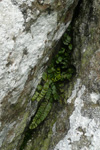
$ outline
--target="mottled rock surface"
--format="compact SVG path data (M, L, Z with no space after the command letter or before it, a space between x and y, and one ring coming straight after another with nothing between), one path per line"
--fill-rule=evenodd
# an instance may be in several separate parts
M99 150L100 148L100 17L99 19L100 13L100 1L96 0L93 0L89 1L83 0L80 4L78 8L75 20L73 22L74 31L73 31L75 50L74 48L74 53L75 63L77 70L78 74L78 78L75 85L74 89L71 96L66 102L70 105L72 102L74 105L74 110L71 115L69 119L70 125L70 127L65 137L58 143L54 149L55 150Z
M31 101L30 99L34 92L36 87L40 80L43 72L55 46L70 23L73 15L73 11L77 3L77 0L34 0L0 0L0 150L16 150L19 142L20 142L21 136L27 124L30 120L31 116L35 113L37 107L37 103L34 103L34 105L31 105Z
M79 3L74 16L72 24L73 28L73 37L74 51L73 55L74 59L74 63L76 67L77 72L76 77L74 77L72 81L66 87L65 96L65 100L67 104L63 106L56 104L45 122L39 127L34 132L31 139L27 143L25 150L82 150L100 150L100 0L94 0L86 1L88 0L83 0L79 2Z

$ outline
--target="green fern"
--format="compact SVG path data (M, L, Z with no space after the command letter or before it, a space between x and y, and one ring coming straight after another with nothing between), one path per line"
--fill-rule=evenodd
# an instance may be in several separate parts
M45 95L46 94L49 87L49 82L46 82L43 87L41 91L41 92L37 98L38 103L41 99L43 99Z
M48 100L50 99L52 92L51 88L49 88L45 96L45 99Z
M44 72L42 76L42 78L45 82L46 81L48 77L46 72Z
M40 91L42 90L42 85L39 84L37 87L37 90Z
M62 87L64 86L64 84L63 82L67 80L68 81L70 81L72 77L75 72L75 70L73 66L71 65L71 61L72 45L71 40L72 40L70 36L66 33L65 33L62 39L63 39L62 44L63 42L63 46L59 51L57 55L56 55L51 63L48 68L46 72L43 73L41 84L37 86L37 89L33 97L32 96L32 101L37 100L39 103L40 99L42 102L40 106L37 111L36 115L34 117L32 122L30 126L30 129L34 129L35 128L46 118L52 107L52 102L56 101L60 99L59 94L63 94L64 91ZM68 33L70 33L70 29L68 29Z
M43 120L44 122L44 120L48 115L48 114L50 111L52 107L52 103L50 102L48 102L46 101L42 103L37 112L34 118L33 119L31 124L29 128L31 129L35 129Z
M47 102L43 102L40 106L34 118L33 119L31 124L29 128L32 129L36 128L38 124L37 123L39 119L40 121L41 115L43 112L47 104Z
M39 94L37 91L36 91L34 95L31 100L33 101L36 100Z
M40 118L41 122L46 118L52 107L52 103L50 101L46 106L44 112L43 114L42 112L41 119Z

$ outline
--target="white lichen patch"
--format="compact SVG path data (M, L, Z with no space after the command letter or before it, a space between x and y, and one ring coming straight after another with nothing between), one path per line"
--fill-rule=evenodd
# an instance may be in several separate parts
M75 84L74 89L72 92L71 98L70 96L69 99L68 98L67 103L71 103L71 102L76 96L79 89L80 81L80 79L77 79L77 83Z
M52 132L54 136L56 133L56 124L55 122L52 128Z
M49 15L45 15L45 14L41 15L37 20L31 27L31 33L29 33L23 32L24 28L24 19L22 14L18 8L18 7L12 4L11 1L5 0L4 1L0 3L0 15L1 13L0 17L0 30L1 34L0 39L0 80L1 78L0 87L0 100L2 100L8 92L12 91L15 88L17 88L16 91L12 92L12 98L8 100L13 104L17 102L18 97L19 97L21 92L24 88L25 83L27 79L31 69L34 68L34 67L43 56L43 51L44 53L45 46L51 46L52 42L53 34L49 37L49 44L47 34L51 32L54 33L57 27L57 13L55 12ZM47 60L46 58L45 63ZM47 43L44 42L47 41Z
M1 147L4 139L6 135L6 130L2 130L0 133L0 147Z
M94 93L94 92L90 94L91 101L96 104L99 99L100 101L100 94Z
M71 21L70 21L65 25L63 22L60 26L60 30L59 28L58 32L56 32L54 39L55 40L59 40L63 34L65 32Z
M13 52L15 49L14 44L14 40L12 40L18 36L18 35L22 33L24 29L23 25L24 21L22 13L21 13L17 7L17 6L12 5L11 1L9 0L4 0L0 2L0 80L1 78L0 87L0 100L5 96L5 92L9 90L10 90L10 88L9 84L11 84L13 87L15 83L14 81L10 79L8 69L6 66L8 62L7 61L7 60L11 62L9 59L9 57ZM13 64L13 59L12 62ZM7 81L6 79L7 77Z
M76 84L75 89L76 87L76 91L78 87L79 90L77 91L77 96L75 100L75 101L74 105L75 109L70 117L70 128L67 134L64 139L63 139L58 143L54 149L55 150L99 150L100 148L100 124L99 120L97 123L94 119L91 119L87 117L82 116L81 111L81 110L84 105L84 101L82 100L82 96L83 96L86 89L84 85L80 88L77 86L79 84ZM81 140L84 136L87 141L91 141L89 142L91 143L84 145ZM92 99L93 98L97 99L97 95L92 95ZM72 98L73 100L74 95L76 96L76 94L74 94L72 93L71 99ZM79 142L81 146L79 147L78 148L78 144ZM74 90L73 92L76 93L74 88ZM70 98L69 100L71 101Z

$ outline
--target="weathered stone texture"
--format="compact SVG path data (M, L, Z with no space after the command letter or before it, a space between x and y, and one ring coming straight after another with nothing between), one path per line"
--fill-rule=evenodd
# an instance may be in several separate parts
M67 89L65 93L65 98L67 105L58 107L59 104L55 106L49 115L46 121L33 133L33 137L29 140L24 150L29 150L33 149L38 150L99 150L100 148L100 17L99 19L100 13L100 1L96 0L91 0L89 1L85 0L80 1L73 19L72 25L73 27L73 34L74 54L73 52L74 61L77 71L76 77L67 85Z
M0 34L1 32L0 41L0 111L0 125L1 129L0 136L0 142L1 150L18 150L21 139L25 128L30 120L31 116L35 113L37 106L37 101L32 105L30 99L36 88L36 87L40 80L43 72L46 67L48 60L52 53L53 49L71 21L73 13L73 10L77 3L77 1L71 0L21 0L2 0L0 3ZM65 106L57 104L54 104L53 109L44 124L39 126L33 134L31 139L27 143L25 150L74 150L100 150L100 17L100 4L99 0L81 0L79 4L73 20L73 34L74 52L73 56L75 65L77 70L77 75L67 87L65 94L67 104Z
M33 115L37 107L37 103L31 104L30 98L33 94L45 68L48 60L55 46L68 26L71 21L73 13L74 8L78 1L70 0L59 1L47 0L42 1L36 0L1 0L0 3L0 144L1 150L16 150L16 148L23 132L32 115Z
M100 148L100 17L99 19L100 13L100 1L94 0L89 1L83 0L80 4L77 11L78 15L73 22L74 29L73 33L74 39L74 44L75 48L74 53L75 64L77 69L78 74L78 78L76 82L76 85L73 92L72 91L72 95L67 101L67 103L70 104L72 103L74 98L74 109L75 109L69 119L70 119L70 128L68 132L64 138L58 143L54 149L55 150L99 150Z

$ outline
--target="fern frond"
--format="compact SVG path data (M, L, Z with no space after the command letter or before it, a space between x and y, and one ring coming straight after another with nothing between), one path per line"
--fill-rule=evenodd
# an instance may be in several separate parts
M49 88L45 96L45 99L48 100L50 99L51 93L52 93L51 88Z
M31 100L33 101L36 100L37 96L38 98L39 93L36 91L34 95Z
M45 108L46 107L48 103L46 101L42 103L39 108L34 118L33 119L31 124L29 128L32 129L36 128L38 126L39 122L42 122L38 120L42 120L40 119L43 112L44 112Z
M50 102L49 102L46 107L43 114L42 114L41 118L41 122L46 118L52 107L52 103Z
M45 117L46 118L52 107L52 103L50 102L46 103L48 102L43 102L39 108L34 118L33 119L33 120L29 128L31 129L35 129L43 120L44 122Z
M41 92L37 98L38 103L41 99L43 99L45 95L46 94L49 87L49 82L46 82L43 87L41 91Z

